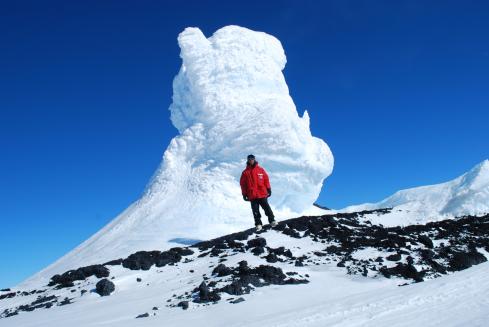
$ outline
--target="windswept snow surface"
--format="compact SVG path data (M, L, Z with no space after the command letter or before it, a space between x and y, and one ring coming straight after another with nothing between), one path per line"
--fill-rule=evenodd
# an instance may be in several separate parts
M79 296L80 289L86 289L97 281L93 276L89 278L90 285L83 281L73 294L67 289L57 291L63 297L75 298L72 304L61 306L55 305L49 309L37 309L0 320L0 327L20 326L25 327L58 326L84 327L97 326L195 326L203 323L207 326L279 326L284 327L301 326L374 326L378 327L405 326L486 326L489 306L489 278L487 262L438 278L403 286L405 279L364 277L359 275L347 275L344 268L337 267L335 263L295 267L283 262L273 264L285 271L294 271L310 280L309 284L289 285L272 285L255 289L252 293L241 295L246 301L233 305L225 299L238 297L222 293L223 299L216 304L200 305L191 302L188 310L167 306L166 298L174 303L181 301L171 295L190 291L202 281L202 274L207 273L221 261L219 256L198 258L198 252L189 257L193 261L159 268L154 266L147 270L130 270L117 266L110 266L116 291L109 296L101 297L92 291ZM271 247L288 246L296 257L322 250L326 245L308 238L291 238L273 229L260 234ZM266 264L265 260L249 252L236 254L231 252L224 264L235 267L240 260L246 260L252 266ZM25 303L24 296L1 300L8 307ZM149 312L149 317L140 319L135 316ZM155 305L159 310L151 310Z
M343 212L353 212L365 210L371 210L383 208L394 208L389 214L380 216L375 214L367 217L372 223L388 226L405 225L415 224L419 223L423 224L431 221L435 221L467 215L479 216L489 212L489 160L484 160L469 171L455 179L445 183L418 187L402 190L379 202L350 206L338 211Z
M170 239L208 239L249 227L253 224L250 205L242 199L239 181L248 154L253 153L269 174L273 192L269 200L278 220L305 214L319 214L320 209L312 206L320 192L324 179L332 173L334 159L328 145L322 140L311 135L308 112L299 116L282 73L286 59L281 43L273 36L236 26L227 26L217 31L207 39L199 28L187 28L177 37L181 50L182 66L173 83L173 102L170 107L172 122L180 134L172 139L162 158L161 164L148 184L143 195L106 226L75 249L50 266L26 281L23 286L45 283L52 275L80 265L87 265L125 256L138 250L164 249L175 245Z

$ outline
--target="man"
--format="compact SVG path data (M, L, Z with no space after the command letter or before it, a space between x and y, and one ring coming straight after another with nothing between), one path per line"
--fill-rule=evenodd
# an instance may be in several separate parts
M256 230L260 231L262 228L261 216L259 206L261 206L268 218L269 223L273 227L277 225L276 221L274 219L274 215L268 203L267 199L271 194L271 188L268 176L266 172L257 162L254 155L250 154L247 158L247 166L241 175L240 182L243 198L246 201L250 201L255 222Z

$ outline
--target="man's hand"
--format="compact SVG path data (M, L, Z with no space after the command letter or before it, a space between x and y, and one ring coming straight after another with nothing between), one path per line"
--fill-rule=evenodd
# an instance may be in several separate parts
M244 202L245 201L249 201L248 197L245 195L243 195Z
M272 196L271 195L271 189L269 189L271 188L267 189L268 193L268 197Z

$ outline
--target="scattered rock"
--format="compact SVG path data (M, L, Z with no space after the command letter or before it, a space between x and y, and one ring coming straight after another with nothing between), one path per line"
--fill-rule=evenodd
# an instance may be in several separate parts
M212 274L216 275L219 277L226 276L232 274L232 269L228 267L223 264L220 264L214 268L212 272Z
M386 260L393 261L397 261L401 260L401 254L397 253L395 254L393 254L386 257Z
M151 266L162 267L166 265L170 265L174 264L178 262L182 259L182 256L186 256L190 255L194 253L191 249L185 248L175 247L163 252L157 251L139 251L122 260L122 266L129 269L134 270L149 270Z
M412 279L417 282L419 282L423 281L424 272L418 272L414 266L410 264L407 264L399 263L394 267L388 268L384 266L380 270L380 271L385 277L389 278L393 275L402 277L408 279Z
M432 241L428 236L424 235L419 235L418 237L418 241L424 245L428 248L432 249L434 246Z
M182 301L177 304L178 307L182 307L183 310L187 310L189 306L189 301Z
M106 265L121 265L123 260L122 258L114 260L104 263L103 265L105 266Z
M474 265L487 261L486 257L480 253L476 251L469 252L455 252L450 260L449 264L450 270L455 271L466 269Z
M266 242L265 238L260 237L256 237L258 238L250 239L247 243L248 247L251 248L258 247L262 247L262 248L266 246Z
M82 267L75 270L70 270L60 275L58 274L51 277L51 281L49 282L48 286L53 286L57 285L57 288L61 288L70 287L74 286L74 281L80 280L84 280L87 278L95 275L98 279L99 278L109 277L109 270L105 266L101 265L92 265L90 266Z
M245 301L246 300L242 297L240 297L236 299L229 302L235 304Z
M272 263L274 263L278 261L277 255L274 253L270 253L265 257L267 262Z
M199 285L198 291L199 289L199 296L197 300L195 300L196 302L201 303L212 302L216 302L220 300L221 298L219 294L215 291L211 291L204 281Z
M142 314L139 315L135 317L137 318L144 318L149 317L149 313L146 313Z
M96 290L95 292L102 296L107 296L111 294L115 289L115 287L114 283L113 283L107 279L101 279L96 285Z
M44 303L50 301L56 300L58 298L54 295L50 295L52 296L41 296L36 299L36 300L31 303L31 306L41 304L39 303Z
M255 255L258 256L264 253L265 251L264 247L260 246L258 246L253 248L252 248L251 252Z
M64 301L59 302L59 304L57 305L61 306L73 303L70 301L72 300L67 297L66 297L62 300Z
M0 300L6 299L7 298L11 298L16 296L16 293L15 292L11 292L9 293L0 295Z

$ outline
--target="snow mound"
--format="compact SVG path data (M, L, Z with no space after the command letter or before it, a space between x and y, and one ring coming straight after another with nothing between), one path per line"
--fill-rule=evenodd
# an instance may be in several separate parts
M77 266L99 263L140 250L165 249L175 245L171 240L186 239L208 239L249 227L253 224L250 204L242 199L239 181L248 154L253 153L269 174L273 194L269 200L277 218L281 219L319 211L313 204L320 192L324 179L332 173L333 157L327 143L311 135L308 112L299 116L282 73L286 59L281 43L273 36L236 26L227 26L217 31L207 39L199 28L187 28L177 37L181 50L182 66L173 83L173 102L170 107L172 122L180 134L173 138L165 152L160 165L148 184L141 198L133 203L110 223L82 244L49 267L26 282L45 281L54 274Z
M469 171L462 175L448 182L432 185L417 187L398 191L391 196L377 203L369 203L351 206L345 208L339 211L346 212L351 212L384 208L393 208L391 215L386 215L378 219L373 218L373 222L388 225L405 225L415 223L424 223L432 221L468 215L480 216L489 212L489 160L484 160Z

